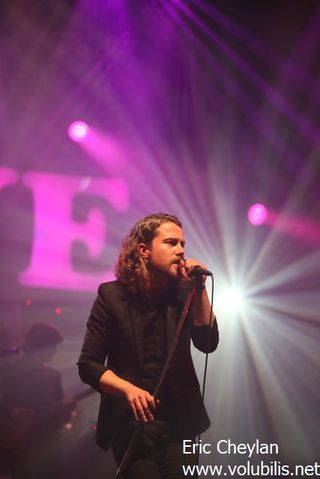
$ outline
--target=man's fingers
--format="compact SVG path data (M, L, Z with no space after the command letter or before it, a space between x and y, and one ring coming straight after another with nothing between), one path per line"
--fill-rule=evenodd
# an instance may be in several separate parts
M136 421L139 421L139 418L136 406L134 400L133 400L129 402L131 410Z
M134 416L135 420L138 421L148 422L148 420L152 420L153 419L153 415L151 413L148 408L145 408L140 398L135 398L130 402L130 406Z
M181 260L179 264L179 270L180 274L183 278L187 278L188 275L187 272L185 264L185 261L183 260Z
M127 397L129 404L131 410L134 416L135 420L140 421L146 422L154 420L154 416L153 412L156 408L159 401L157 400L148 392L139 388L135 388ZM152 409L153 411L149 410Z
M142 405L143 406L145 415L146 415L149 420L153 420L154 418L154 417L152 413L149 408L149 406L147 400L143 397L141 401ZM149 404L150 402L152 406L152 401L149 400Z
M154 397L150 395L151 396L147 398L148 404L149 405L151 405L152 409L155 410L156 410L157 404Z

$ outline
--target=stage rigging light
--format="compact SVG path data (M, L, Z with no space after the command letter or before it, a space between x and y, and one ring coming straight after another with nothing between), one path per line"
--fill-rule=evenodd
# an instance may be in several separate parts
M249 208L248 213L248 219L250 223L256 226L259 225L263 224L266 220L268 215L268 211L266 207L263 204L259 203L255 203Z
M68 132L69 136L72 140L77 142L81 142L86 138L88 134L90 129L88 125L88 124L83 121L78 120L73 122L69 125Z

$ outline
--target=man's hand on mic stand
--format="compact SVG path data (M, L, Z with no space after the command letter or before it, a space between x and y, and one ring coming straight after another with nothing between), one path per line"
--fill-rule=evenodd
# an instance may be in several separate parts
M210 303L205 285L206 278L208 274L202 274L197 271L195 281L199 281L199 285L196 289L194 296L193 302L194 308L194 317L193 321L196 326L201 326L208 325L210 321L211 304ZM209 273L206 266L199 262L194 259L182 259L179 266L181 276L183 280L189 283L193 280L193 276L192 272L199 268ZM215 316L212 312L212 321L215 321Z

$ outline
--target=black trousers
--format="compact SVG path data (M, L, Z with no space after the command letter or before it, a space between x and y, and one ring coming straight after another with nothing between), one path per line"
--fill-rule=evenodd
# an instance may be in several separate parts
M129 461L128 466L123 475L124 479L179 479L184 477L182 467L185 464L195 464L197 457L190 455L184 456L182 453L182 439L180 440L173 427L169 425L165 420L157 419L155 421L145 424L140 435L132 455ZM126 424L121 427L118 434L113 443L113 453L117 463L119 465L128 445L134 429L132 425Z

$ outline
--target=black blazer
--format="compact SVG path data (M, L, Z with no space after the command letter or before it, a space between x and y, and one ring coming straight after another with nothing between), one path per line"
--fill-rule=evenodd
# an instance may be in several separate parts
M99 379L107 369L111 369L114 373L140 387L142 372L143 344L143 325L141 307L135 296L130 294L126 286L117 281L113 281L99 285L97 298L94 302L88 322L87 328L78 363L80 377L84 382L89 384L99 392ZM182 331L167 379L170 383L176 414L178 430L182 438L191 438L204 431L209 427L210 423L208 416L202 401L199 385L191 358L190 343L191 337L195 347L204 352L208 349L210 353L215 350L218 344L219 336L216 322L211 330L210 339L208 343L209 326L196 327L191 320L192 312L191 308ZM128 413L127 399L110 394L102 393L97 424L96 439L99 446L104 449L109 448L120 419ZM184 304L183 298L179 297L170 303L167 310L167 345L169 351Z

